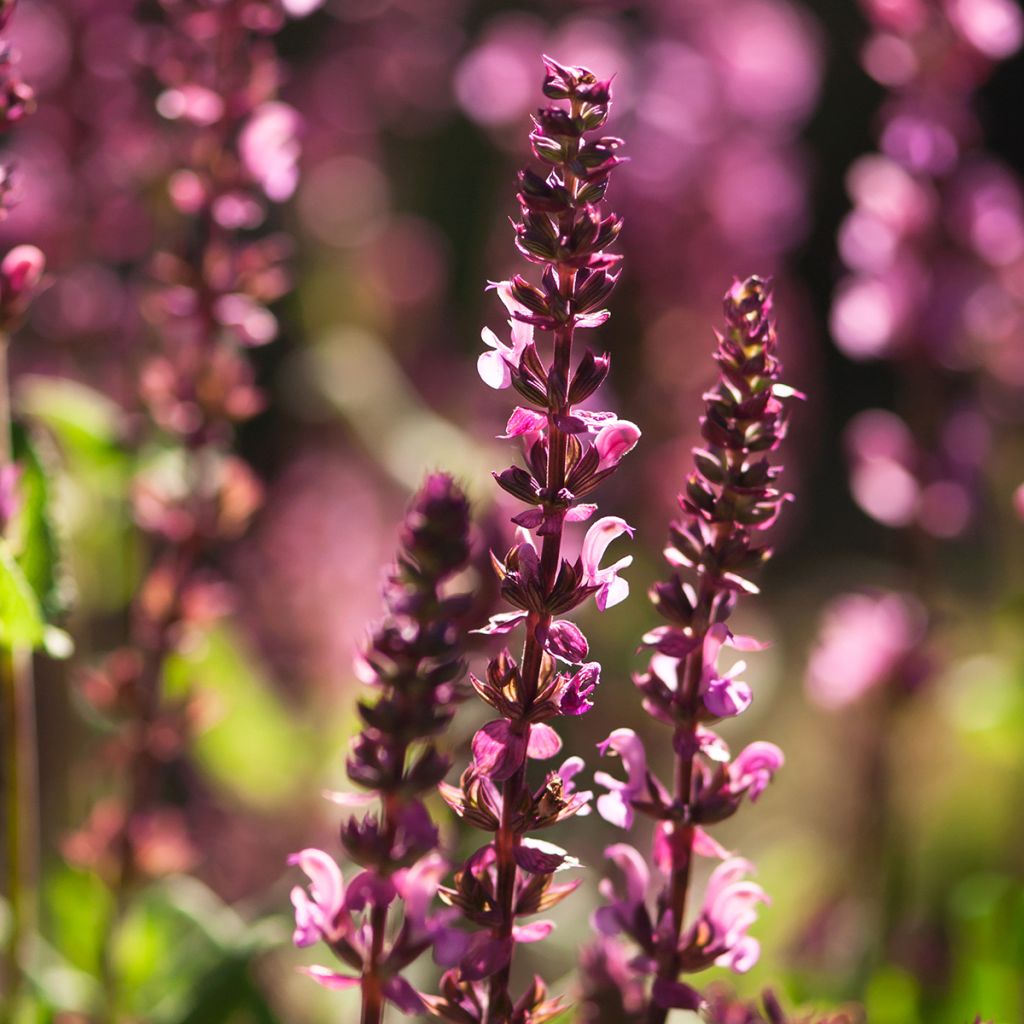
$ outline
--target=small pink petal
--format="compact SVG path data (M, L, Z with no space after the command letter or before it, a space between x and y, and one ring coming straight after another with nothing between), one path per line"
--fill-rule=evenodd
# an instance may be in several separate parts
M701 856L725 860L731 856L731 852L725 848L707 832L700 827L696 827L694 831L692 845L693 852Z
M509 387L511 383L511 371L505 360L498 351L482 353L478 358L477 365L478 374L483 382L493 389L500 390Z
M476 733L472 742L472 749L474 761L478 770L495 781L502 781L511 777L524 761L526 743L523 736L513 733L507 721L503 720L495 720L486 725Z
M519 943L531 943L544 940L550 934L554 927L554 922L543 920L512 928L513 939Z
M546 646L548 651L555 656L571 663L580 663L586 658L589 651L589 646L586 638L578 626L568 620L556 620L550 625Z
M503 439L508 439L530 433L535 433L544 429L547 425L547 416L543 414L517 406L514 410L506 425L506 433L499 436Z
M505 613L500 613L491 617L486 626L469 631L472 633L483 635L504 635L510 632L529 616L526 611L514 611Z
M527 756L534 759L548 759L558 754L562 747L562 740L554 729L543 723L538 723L531 726L527 751Z
M314 965L306 967L299 967L298 970L310 977L324 987L333 990L343 990L358 986L361 982L360 978L342 974L320 965Z

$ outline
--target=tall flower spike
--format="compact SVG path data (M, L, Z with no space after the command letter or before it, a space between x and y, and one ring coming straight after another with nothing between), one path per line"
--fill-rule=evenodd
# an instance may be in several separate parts
M437 852L437 832L421 799L446 773L449 762L436 748L435 737L446 728L463 693L458 621L468 608L468 596L445 594L446 584L469 559L467 500L448 475L430 475L410 505L403 524L400 553L383 589L387 614L356 660L359 679L379 692L375 700L360 700L359 713L365 725L352 744L347 763L348 777L367 794L335 794L338 803L355 805L378 798L379 809L349 819L341 828L341 843L349 857L364 869L346 884L338 866L326 852L306 849L289 859L310 878L309 892L298 886L291 891L296 920L294 943L302 948L323 940L345 966L344 972L316 965L305 972L327 988L361 987L363 1024L378 1024L388 1001L408 1015L423 1012L423 1001L400 972L430 946L439 962L451 963L464 953L466 935L446 926L457 911L430 908L447 866ZM400 927L394 924L399 904L403 910Z
M457 969L445 976L441 994L428 1002L435 1016L461 1024L539 1024L557 1014L559 1000L550 1000L540 979L516 1001L509 993L509 975L516 943L542 940L552 928L548 921L521 924L519 920L549 909L575 889L579 882L555 883L556 873L576 863L564 850L526 835L587 810L590 794L575 792L572 780L583 764L572 757L538 785L527 783L527 761L552 759L562 744L550 721L589 710L599 679L599 664L585 661L590 647L579 628L560 617L593 595L602 610L624 599L629 587L620 575L629 558L602 567L606 547L632 527L617 517L599 518L587 531L580 558L570 562L561 555L564 525L589 520L597 508L586 500L640 438L637 426L610 413L581 408L608 375L607 355L572 351L576 330L596 327L609 317L603 305L617 282L620 257L608 251L622 227L619 217L602 209L610 173L620 161L621 140L597 134L607 121L611 86L583 68L565 67L545 57L544 93L553 103L538 110L530 140L534 155L547 166L544 174L527 169L519 174L521 219L515 226L516 245L526 260L540 268L538 285L519 275L493 286L509 315L510 344L486 330L478 368L485 383L494 388L514 387L524 405L514 410L504 436L523 444L525 464L496 473L497 484L528 507L513 517L517 540L503 558L493 557L503 596L517 610L496 616L480 633L506 634L522 628L526 639L518 662L507 648L490 661L484 678L471 680L478 694L498 715L473 738L473 761L457 786L443 785L441 793L458 814L495 837L468 859L444 895L478 929Z
M597 800L598 811L612 824L629 829L638 813L656 820L652 861L667 879L657 894L655 916L648 909L646 889L631 866L641 857L624 843L609 848L607 855L627 873L627 900L618 899L608 881L601 887L610 904L599 910L594 922L603 935L603 951L589 953L582 966L601 969L585 981L585 991L596 994L607 988L611 963L634 971L632 990L644 990L644 1001L627 1019L662 1024L672 1008L698 1009L701 994L680 977L715 963L742 972L757 962L758 944L747 932L765 895L758 885L743 878L753 865L729 855L705 828L734 814L745 797L755 801L784 761L775 744L756 741L734 758L710 724L742 713L752 701L751 688L741 679L742 661L722 672L717 662L724 647L750 652L762 647L752 638L734 635L726 624L739 594L757 592L747 575L770 555L756 535L771 526L788 496L775 487L780 470L768 460L785 435L787 423L785 400L796 393L780 381L769 283L753 277L734 284L725 297L726 330L718 336L719 381L706 395L701 427L704 445L694 450L695 466L680 497L682 517L672 525L666 560L679 571L653 588L650 599L668 622L643 637L652 652L647 672L634 678L648 714L671 728L676 762L672 787L666 786L650 772L640 739L630 729L617 729L601 746L602 752L618 755L626 766L626 781L599 772L595 780L609 791ZM702 908L692 925L685 922L694 855L723 859L710 878ZM611 937L622 936L640 948L642 955L627 960L606 951Z
M196 856L183 813L168 800L169 744L186 748L194 717L188 700L171 701L163 688L164 664L233 605L232 587L221 575L215 552L242 534L261 502L262 487L251 467L231 451L234 430L263 407L248 349L274 340L278 325L268 306L290 290L287 239L262 231L270 203L288 198L282 177L294 185L296 141L284 139L282 107L275 95L283 74L272 38L283 22L283 10L274 2L248 3L172 0L154 7L144 33L149 66L160 83L152 116L174 124L165 137L176 169L167 180L167 193L178 216L167 220L151 263L153 280L141 309L150 326L149 345L134 352L131 367L146 420L139 419L137 471L133 482L134 516L146 542L142 577L132 601L124 644L83 678L83 695L112 726L111 746L118 756L117 798L97 805L86 824L64 844L67 858L93 868L108 880L117 897L102 938L104 963L109 962L133 894L151 875L187 868ZM122 979L113 975L104 987L105 1017L116 1017ZM257 128L271 114L279 118L277 134ZM257 148L262 164L252 163Z

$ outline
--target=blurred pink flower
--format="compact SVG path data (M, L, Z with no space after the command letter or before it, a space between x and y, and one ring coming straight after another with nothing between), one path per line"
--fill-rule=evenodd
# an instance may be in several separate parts
M240 156L247 170L258 183L269 198L276 202L283 202L293 194L298 182L298 163L300 152L298 137L303 121L297 111L288 104L278 101L270 101L263 104L254 111L240 132L238 143Z
M922 666L920 655L926 629L925 614L920 605L909 595L885 591L874 593L855 593L843 595L830 602L823 614L818 640L810 656L806 677L807 692L815 702L827 709L838 709L853 703L873 688L883 685L913 685L918 681Z

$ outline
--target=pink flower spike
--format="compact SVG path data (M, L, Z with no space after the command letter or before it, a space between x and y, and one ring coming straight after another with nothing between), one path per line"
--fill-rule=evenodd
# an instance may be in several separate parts
M342 974L320 965L298 967L299 972L305 974L324 987L333 990L343 990L358 986L361 982L360 978Z
M587 583L599 588L594 597L598 608L603 611L625 600L629 593L628 582L618 576L619 571L632 564L632 556L627 556L608 567L600 568L599 563L609 545L620 536L627 534L632 538L634 534L634 529L621 518L610 516L599 519L589 528L583 543L581 558Z
M596 436L594 443L600 457L598 469L603 470L613 467L619 463L623 457L635 447L641 435L639 428L630 421L618 420L602 428Z

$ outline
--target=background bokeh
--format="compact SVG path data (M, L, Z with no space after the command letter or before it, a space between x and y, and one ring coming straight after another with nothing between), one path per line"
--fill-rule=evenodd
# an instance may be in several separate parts
M726 738L779 742L788 764L756 808L723 827L723 842L755 860L772 901L757 927L763 959L736 987L749 995L771 982L794 1004L864 1003L871 1024L960 1024L980 1015L1005 1024L1024 1022L1024 522L1013 492L1024 479L1024 220L1019 29L962 3L969 57L914 89L894 12L916 5L835 0L673 0L506 3L493 0L334 0L277 36L286 71L281 94L303 117L301 182L273 225L290 235L295 290L275 307L282 336L252 353L269 405L238 433L237 448L266 483L266 501L247 534L217 554L221 568L237 585L233 614L198 635L167 666L167 692L191 692L194 741L174 756L172 803L183 813L189 851L162 850L175 870L151 887L128 922L119 952L143 1021L195 1023L354 1020L351 1004L293 972L306 958L289 948L287 852L310 844L332 849L339 811L319 794L343 784L342 750L355 725L351 651L378 610L377 592L405 499L427 469L453 469L474 498L480 554L510 533L490 471L506 464L499 440L509 403L476 378L480 326L500 327L503 311L484 285L518 269L508 219L541 74L540 53L616 76L612 124L632 161L616 173L609 199L624 216L625 274L600 341L612 354L611 407L640 425L645 437L603 495L603 509L637 526L630 602L580 621L605 669L596 711L573 722L566 746L597 764L596 743L615 727L649 728L629 679L639 638L656 620L643 594L660 573L659 552L694 441L722 294L735 275L773 274L783 356L791 382L805 393L785 453L787 487L797 496L781 521L761 596L741 607L739 629L774 641L748 665L756 704ZM73 607L66 625L78 645L71 665L43 665L39 682L46 955L37 979L62 1024L86 1020L107 894L73 843L109 781L101 726L72 682L118 641L143 557L126 494L137 409L134 354L145 335L143 271L171 216L166 196L173 144L141 56L148 22L116 0L26 1L11 31L40 108L12 142L25 194L0 236L44 248L52 281L12 351L17 404L53 435ZM567 978L588 929L602 847L620 838L597 815L560 826L589 871L583 893L565 904L542 955L548 979ZM919 192L859 159L880 149L894 170L905 153L946 152L913 168ZM450 739L461 761L481 712L467 704ZM493 596L484 560L477 563L482 622ZM913 57L927 65L946 38ZM469 844L448 821L446 842Z

